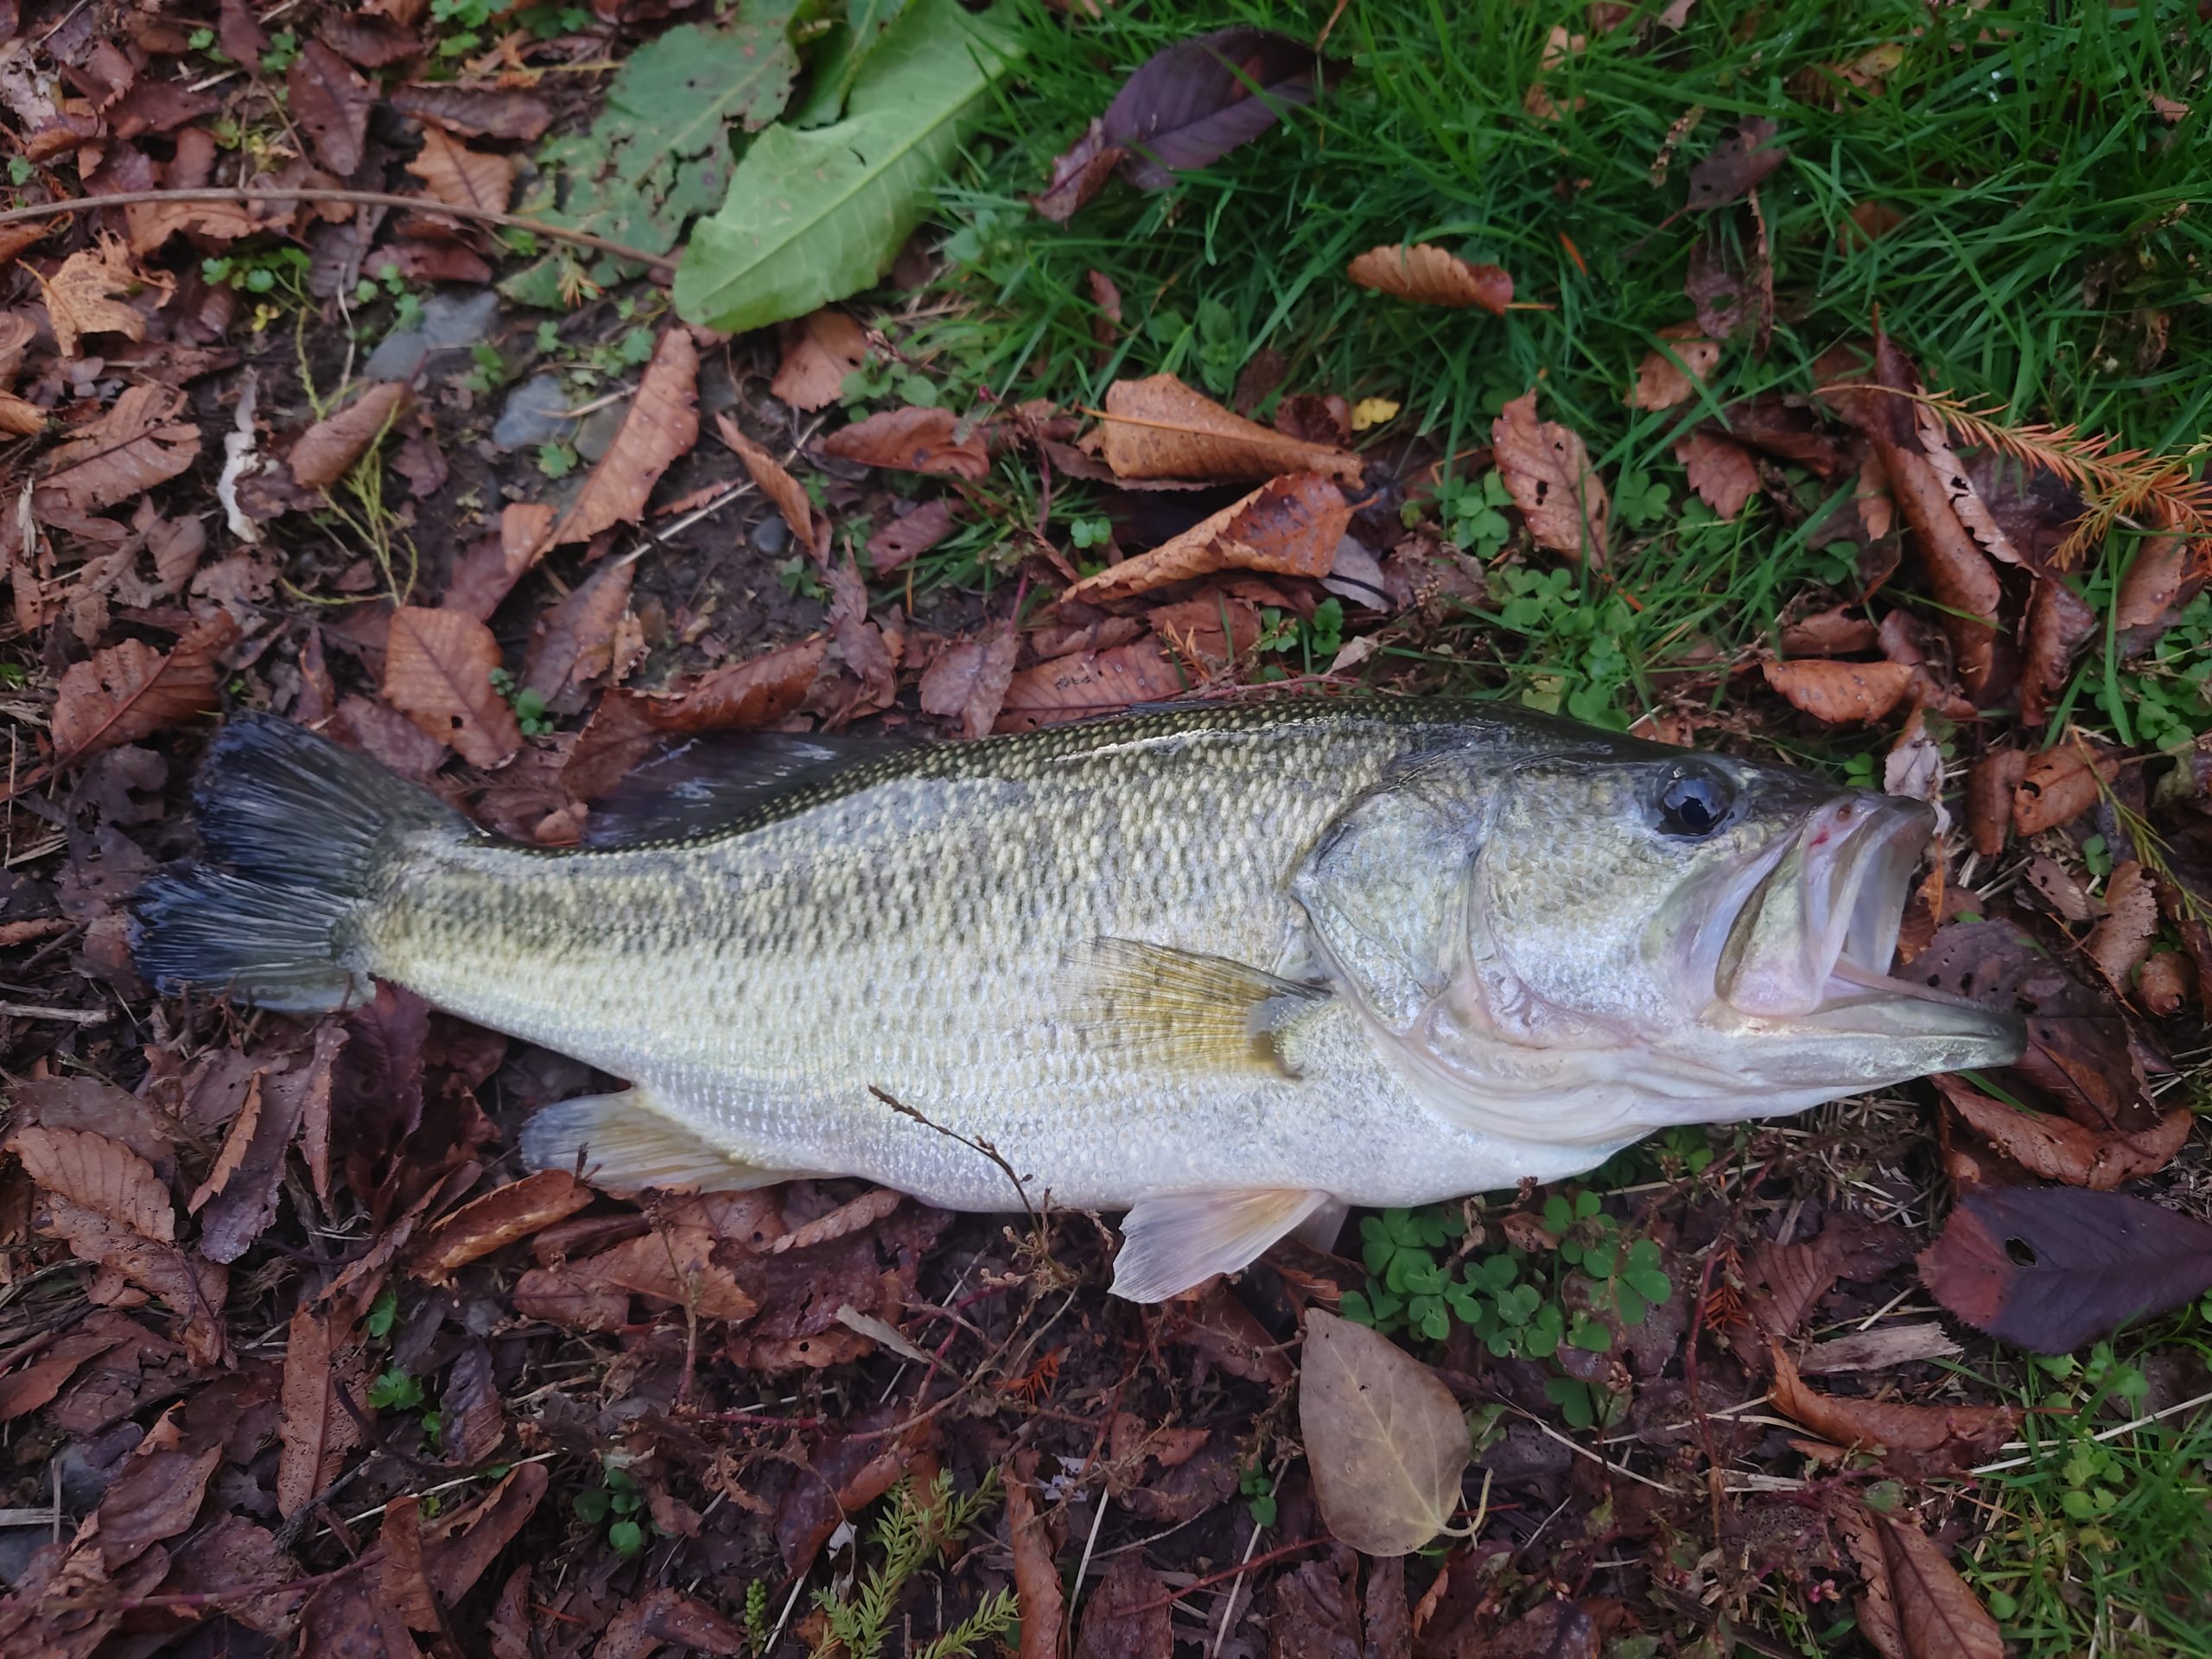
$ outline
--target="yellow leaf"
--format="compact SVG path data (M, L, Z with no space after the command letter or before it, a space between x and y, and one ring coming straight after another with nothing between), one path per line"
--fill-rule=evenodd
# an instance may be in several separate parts
M1354 405L1351 415L1351 428L1354 432L1362 432L1388 422L1398 416L1402 406L1398 401L1380 397L1367 397Z

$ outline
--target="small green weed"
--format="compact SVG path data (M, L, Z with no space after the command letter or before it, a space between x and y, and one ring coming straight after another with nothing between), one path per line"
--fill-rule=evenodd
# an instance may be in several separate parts
M543 696L533 689L518 683L511 671L500 667L491 670L489 678L493 690L511 706L525 736L548 735L556 728L553 717L548 714Z
M1240 1471L1238 1489L1255 1527L1263 1528L1273 1526L1276 1522L1278 1508L1274 1480L1262 1464L1255 1463Z
M605 1525L608 1546L624 1558L637 1554L646 1543L645 1522L639 1518L644 1510L644 1495L621 1463L611 1457L602 1459L602 1484L578 1492L572 1501L572 1511L585 1526L594 1529Z
M305 248L283 245L253 251L234 251L226 255L207 257L201 261L202 278L212 284L225 285L256 296L281 293L305 301L304 283L310 260Z
M925 1499L916 1497L911 1481L902 1480L889 1493L885 1509L869 1529L868 1544L880 1554L849 1592L817 1591L815 1602L824 1616L824 1630L810 1659L824 1659L841 1650L844 1659L880 1659L900 1595L914 1575L932 1563L944 1560L996 1497L995 1480L988 1477L974 1493L961 1497L953 1492L950 1471L940 1471ZM1018 1605L1011 1591L1001 1590L985 1597L972 1613L916 1649L915 1659L968 1659L981 1647L1007 1634L1018 1618Z

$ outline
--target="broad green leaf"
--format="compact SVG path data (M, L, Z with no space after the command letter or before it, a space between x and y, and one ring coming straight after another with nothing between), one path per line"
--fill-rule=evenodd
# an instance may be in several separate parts
M1446 1528L1460 1503L1462 1477L1472 1453L1471 1435L1451 1392L1430 1369L1374 1330L1313 1308L1307 1313L1300 1391L1300 1427L1321 1517L1336 1537L1370 1556L1402 1555L1424 1546Z
M950 166L968 124L982 110L988 86L1011 67L1014 50L996 10L970 16L953 0L913 0L861 67L853 86L848 118L808 133L775 126L756 139L738 167L721 211L697 226L677 268L676 308L683 319L734 334L805 314L873 284L929 208L931 191Z
M842 116L850 90L862 63L906 5L907 0L849 0L844 20L832 26L812 49L810 57L811 79L806 96L789 118L790 124L804 130L836 122Z
M539 156L544 182L520 211L549 224L587 231L648 253L663 254L675 246L685 222L712 209L727 192L734 168L727 128L734 122L754 131L775 118L788 99L799 65L788 35L795 0L748 0L735 22L717 29L681 24L632 53L610 84L603 109L588 132L553 139ZM543 258L499 286L510 299L551 308L574 298L562 290L564 254ZM611 256L597 256L588 268L591 280L602 285L631 272Z

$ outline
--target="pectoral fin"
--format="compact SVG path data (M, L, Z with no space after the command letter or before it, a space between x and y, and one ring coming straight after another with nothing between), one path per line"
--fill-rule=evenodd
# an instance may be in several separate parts
M1065 994L1071 1020L1083 1027L1095 1046L1186 1073L1251 1071L1289 1074L1274 1038L1283 1027L1331 995L1325 988L1287 980L1241 962L1135 940L1105 938L1090 942L1071 963Z
M1235 1192L1179 1193L1141 1199L1122 1222L1123 1244L1116 1258L1113 1293L1134 1302L1158 1302L1192 1288L1216 1274L1236 1271L1248 1265L1265 1249L1332 1202L1325 1192L1295 1189L1271 1189Z
M573 1099L543 1109L524 1125L520 1140L523 1161L533 1169L578 1170L594 1185L620 1193L651 1187L676 1192L744 1191L772 1185L805 1173L765 1168L733 1159L669 1116L642 1088Z

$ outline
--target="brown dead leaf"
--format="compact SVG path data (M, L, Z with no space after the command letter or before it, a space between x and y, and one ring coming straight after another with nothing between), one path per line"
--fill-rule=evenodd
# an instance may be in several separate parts
M2170 624L2173 612L2202 582L2188 538L2176 536L2145 537L2132 551L2115 603L2114 627L2121 637L2123 654L2137 656L2154 644Z
M46 411L11 392L0 392L0 431L16 436L31 436L43 431L48 416Z
M2097 1191L2111 1191L2124 1182L2163 1168L2188 1141L2195 1116L2185 1106L2168 1112L2148 1128L2132 1135L2089 1128L2062 1116L2029 1113L1991 1098L1950 1073L1934 1077L1948 1106L1976 1133L2034 1176Z
M2021 1409L2012 1406L1921 1406L1823 1395L1807 1388L1780 1342L1770 1342L1773 1366L1772 1400L1780 1409L1822 1438L1844 1449L1877 1449L1897 1468L1919 1474L1953 1471L1982 1459L2012 1434L2021 1421Z
M939 652L923 675L919 688L919 701L925 713L958 718L964 736L978 739L993 730L1012 680L1020 644L1018 634L1000 627L978 639L958 642Z
M2004 747L1985 755L1967 771L1965 820L1972 846L1985 857L1993 858L2002 852L2012 818L2015 793L2028 765L2028 756L2021 750Z
M941 497L924 502L906 514L886 524L871 537L866 546L873 572L880 576L893 573L949 535L955 521L950 502Z
M288 461L295 481L306 489L326 490L339 481L397 419L412 400L405 386L396 382L374 383L353 402L308 429L294 444Z
M783 358L770 388L772 394L792 408L810 414L838 400L847 377L866 365L869 354L865 329L849 314L826 306L802 319L783 325Z
M1764 357L1774 319L1773 266L1764 224L1754 196L1746 211L1753 224L1749 241L1725 234L1721 219L1716 219L1693 245L1683 289L1694 306L1697 327L1705 336L1723 341L1750 335L1755 357Z
M2087 941L2086 952L2117 993L2125 997L2133 969L2145 959L2159 926L2158 904L2154 885L2139 862L2130 859L2118 865L2110 874L2105 894L2107 914L2096 925Z
M543 136L553 123L554 111L551 103L532 92L515 88L471 87L448 83L403 86L391 90L387 102L397 111L456 135L530 143Z
M606 796L671 733L760 729L786 717L804 702L821 669L828 648L824 639L813 639L714 671L677 696L656 696L618 689L607 693L578 741L563 772L563 782L580 798L589 802Z
M1433 244L1381 245L1353 258L1346 268L1346 276L1353 284L1415 303L1451 308L1478 307L1500 315L1511 302L1514 289L1511 276L1498 266L1473 264Z
M182 1324L176 1337L191 1364L211 1368L223 1363L228 1356L222 1315L228 1276L223 1267L197 1257L49 1186L42 1188L30 1216L33 1226L42 1236L63 1240L74 1255L140 1287L167 1303ZM124 1177L119 1192L102 1155L88 1173L94 1193L111 1202L128 1196L132 1202L124 1213L133 1214L143 1206L135 1178Z
M215 709L219 702L220 656L238 637L238 627L226 613L194 624L167 654L130 639L72 665L62 676L50 726L60 756L71 762L140 739Z
M1759 487L1758 468L1750 451L1732 439L1700 428L1688 434L1673 447L1675 458L1686 467L1690 486L1723 521L1732 521Z
M1707 211L1746 197L1789 156L1788 148L1770 143L1778 128L1770 117L1747 117L1688 173L1688 210Z
M181 1445L174 1418L165 1418L132 1453L98 1503L99 1547L103 1565L112 1574L156 1545L189 1529L205 1498L209 1480L224 1457L221 1444L190 1450Z
M1045 189L1028 199L1040 217L1055 223L1066 223L1100 191L1128 153L1125 146L1108 143L1103 118L1094 118L1068 149L1054 159Z
M436 125L425 125L422 150L407 162L407 170L423 181L430 198L437 202L498 213L505 212L512 193L514 162L508 156L468 149Z
M35 1127L21 1129L6 1143L36 1185L95 1211L146 1238L166 1243L175 1240L175 1213L168 1190L147 1160L120 1142L92 1131Z
M2038 578L2029 609L2026 642L2019 694L2020 717L2031 728L2044 724L2054 700L2063 692L2071 673L2073 661L2085 645L2100 632L2100 621L2094 611L2056 575Z
M1745 1274L1750 1328L1759 1338L1786 1337L1802 1325L1840 1278L1861 1281L1878 1277L1911 1256L1911 1239L1895 1226L1877 1226L1832 1216L1820 1234L1802 1242L1763 1243L1747 1261ZM1736 1342L1731 1343L1747 1362L1765 1358L1764 1341Z
M491 674L502 664L498 644L486 624L462 612L410 606L395 610L391 620L382 695L430 737L452 745L470 764L487 768L504 764L522 747L523 736L512 709L493 686Z
M739 456L754 483L785 520L794 537L817 561L827 556L830 525L817 513L804 488L773 455L746 435L727 413L716 414L717 431L724 445Z
M1147 636L1103 650L1081 651L1049 659L1017 672L1010 683L996 726L998 731L1024 731L1064 721L1123 710L1133 704L1171 699L1185 695L1190 688L1155 636Z
M1878 722L1888 717L1904 699L1911 684L1915 670L1904 664L1889 662L1859 663L1811 659L1787 662L1765 662L1762 666L1767 683L1796 707L1827 723Z
M302 1304L289 1321L279 1395L280 1459L274 1484L279 1512L289 1519L305 1509L334 1475L340 1461L358 1436L353 1421L334 1396L344 1364L336 1351L346 1345L342 1333L333 1332L333 1312L315 1303Z
M1850 615L1850 607L1840 606L1805 617L1783 627L1781 646L1786 658L1840 656L1874 649L1878 637L1876 626L1865 618Z
M2179 1011L2196 991L2196 970L2190 957L2183 950L2166 950L2152 952L2143 961L2136 977L2135 994L2145 1010L2155 1018L2165 1018Z
M2028 760L2014 794L2012 807L2013 829L2022 836L2032 836L2067 822L2091 808L2098 799L2100 782L2107 784L2119 774L2119 762L2116 757L2097 755L2079 740L2045 751Z
M1135 381L1116 381L1109 389L1097 437L1100 453L1115 475L1125 479L1264 479L1291 473L1318 472L1344 484L1357 484L1363 474L1358 456L1331 446L1303 442L1246 420L1184 385L1173 375L1162 374Z
M118 297L143 285L146 280L119 239L104 236L95 245L69 255L51 279L38 276L60 358L76 358L83 335L113 332L137 341L145 338L145 316Z
M750 1318L760 1306L758 1269L745 1257L746 1279L718 1258L719 1235L689 1207L678 1205L653 1230L569 1267L579 1285L598 1293L618 1290L652 1296L688 1309L700 1318L740 1321Z
M1836 230L1837 248L1847 254L1862 250L1905 224L1908 215L1895 207L1881 200L1867 200L1854 204Z
M1159 1579L1144 1563L1141 1553L1119 1552L1109 1561L1104 1576L1084 1599L1074 1659L1173 1659L1173 1638L1170 1613ZM1402 1659L1388 1653L1373 1655L1372 1659Z
M1638 366L1637 379L1625 401L1632 408L1651 411L1663 410L1687 402L1718 365L1722 349L1719 341L1705 338L1694 321L1669 326L1660 330L1656 338L1665 345L1649 351Z
M376 91L335 52L320 39L310 39L290 65L286 75L287 106L292 117L307 130L320 161L340 179L350 178L363 162L369 114L377 99Z
M881 411L831 434L822 445L827 454L872 467L979 480L989 474L989 455L984 435L980 429L962 434L961 423L950 409L906 407Z
M198 425L175 418L185 407L187 394L150 382L126 386L104 416L49 453L34 496L34 509L43 516L57 516L60 511L85 514L122 502L189 469L199 457L202 441Z
M1911 1522L1855 1506L1839 1514L1840 1529L1865 1580L1866 1592L1857 1600L1859 1630L1885 1659L2004 1659L2005 1647L1998 1625L1951 1565L1941 1548Z
M1038 1509L1033 1485L1037 1452L1027 1448L1015 1454L1014 1470L1006 1484L1007 1520L1020 1612L1018 1659L1059 1659L1062 1650L1065 1602L1051 1539Z
M582 686L611 671L617 634L627 610L636 569L635 561L616 560L607 562L537 620L526 651L522 683L550 702L570 685Z
M441 1282L460 1268L584 1208L592 1201L592 1192L565 1171L548 1169L494 1189L442 1219L415 1247L407 1263L410 1272L433 1282Z
M537 562L549 545L554 518L553 508L543 503L510 503L503 508L498 536L473 543L456 561L440 607L487 620L524 574Z
M664 331L632 398L623 423L575 502L551 534L550 546L587 540L618 523L638 523L654 486L671 464L690 450L699 435L696 409L698 355L687 329L672 323Z
M1583 440L1563 425L1538 419L1534 389L1508 404L1491 428L1497 467L1538 544L1602 567L1606 562L1610 504L1605 487L1592 466Z
M257 1071L250 1080L244 1103L232 1120L223 1146L207 1175L187 1201L188 1212L196 1215L210 1199L220 1193L242 1166L261 1119L263 1072Z
M1073 585L1064 598L1096 604L1139 594L1171 583L1232 568L1312 577L1327 575L1351 520L1351 510L1338 486L1321 474L1310 472L1278 477L1159 547Z

